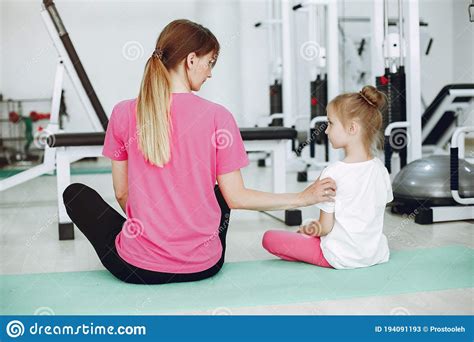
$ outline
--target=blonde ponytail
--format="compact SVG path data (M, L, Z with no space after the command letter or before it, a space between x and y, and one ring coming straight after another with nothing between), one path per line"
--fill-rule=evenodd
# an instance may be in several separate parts
M153 56L147 62L137 102L137 127L140 131L139 148L148 162L159 167L163 167L171 158L170 139L172 128L170 113L170 80L168 71L160 59Z
M147 61L137 101L137 126L138 146L145 159L152 164L162 168L171 158L171 148L170 139L172 131L172 125L170 109L171 95L171 87L169 70L175 69L179 64L184 62L189 53L195 52L197 56L207 55L210 51L219 54L220 46L216 38L210 30L201 25L185 19L179 19L171 22L165 27L158 37L153 54Z

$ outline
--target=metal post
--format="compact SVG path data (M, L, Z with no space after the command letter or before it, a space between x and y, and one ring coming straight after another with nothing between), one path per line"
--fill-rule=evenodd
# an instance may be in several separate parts
M339 50L338 37L339 33L338 28L338 24L337 1L329 1L327 4L326 28L327 56L327 66L328 88L328 102L339 94ZM331 162L336 161L341 159L342 151L336 150L329 146L329 161Z
M65 69L85 109L89 119L95 131L104 131L104 129L90 100L86 93L85 89L82 85L78 75L66 50L60 39L53 23L49 15L47 10L42 10L41 15L52 41L61 60L63 61Z
M409 163L422 157L421 122L421 84L420 76L421 72L420 63L420 43L419 20L419 7L418 0L404 1L407 15L405 22L405 28L407 44L406 72L407 120L410 124L408 130L410 139L407 154L407 162Z
M292 67L294 63L291 35L290 0L281 0L282 34L282 55L283 77L282 87L283 95L283 107L284 121L283 123L285 127L290 127L292 123L293 112L295 106L293 93L294 89L294 80L293 82L294 71Z
M384 59L382 45L383 47L384 33L384 28L383 15L384 7L382 1L373 1L371 21L372 28L371 51L371 73L372 71L371 79L374 85L375 85L376 76L377 77L384 74Z

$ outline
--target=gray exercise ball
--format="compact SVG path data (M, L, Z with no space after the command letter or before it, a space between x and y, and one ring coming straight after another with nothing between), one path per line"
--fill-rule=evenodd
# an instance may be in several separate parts
M440 205L452 203L452 197L450 187L450 155L434 155L426 158L415 160L407 165L397 174L392 183L393 192L395 199L422 200L427 200ZM473 164L463 159L459 159L459 193L461 197L474 197L474 183Z

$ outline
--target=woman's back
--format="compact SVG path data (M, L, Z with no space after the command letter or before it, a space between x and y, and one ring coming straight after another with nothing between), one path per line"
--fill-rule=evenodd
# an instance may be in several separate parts
M128 197L126 209L128 219L126 224L131 225L133 229L124 228L116 239L117 251L124 260L142 268L164 272L190 273L203 270L215 264L221 256L222 247L217 235L220 218L220 209L214 193L214 187L217 175L233 171L248 165L248 160L237 125L231 113L221 106L201 98L191 93L172 93L171 106L171 122L172 132L170 136L171 160L161 168L146 161L138 147L138 141L140 130L136 123L136 99L122 101L114 107L104 145L103 155L115 160L128 160Z

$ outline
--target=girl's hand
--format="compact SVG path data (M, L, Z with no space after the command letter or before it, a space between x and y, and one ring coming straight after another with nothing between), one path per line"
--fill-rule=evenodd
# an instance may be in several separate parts
M336 189L336 185L334 180L330 178L326 178L322 180L318 178L314 183L309 186L304 190L298 194L299 198L301 202L301 206L307 206L312 205L323 202L334 202L335 191Z
M320 236L320 235L322 231L322 227L318 220L313 220L309 222L309 223L301 225L297 231L297 233L300 233L311 236Z

